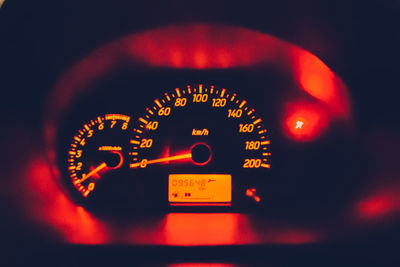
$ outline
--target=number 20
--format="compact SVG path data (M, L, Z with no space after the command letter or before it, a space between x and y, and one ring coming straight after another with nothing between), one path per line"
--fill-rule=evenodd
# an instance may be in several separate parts
M150 148L152 146L153 140L151 139L142 139L140 144L140 148Z

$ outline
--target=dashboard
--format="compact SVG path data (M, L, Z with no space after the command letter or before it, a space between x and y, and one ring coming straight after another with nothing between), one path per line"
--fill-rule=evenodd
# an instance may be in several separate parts
M399 239L400 185L398 179L398 112L396 96L399 35L394 31L398 25L399 3L343 3L332 1L322 5L315 1L254 4L239 4L223 1L195 3L171 0L169 4L114 2L71 6L67 1L35 3L5 1L0 13L6 39L0 46L5 53L2 68L4 129L0 192L4 234L3 246L8 246L7 265L25 265L34 260L56 260L63 264L122 263L129 262L146 266L260 266L320 265L333 258L329 264L335 266L345 260L372 265L393 264ZM369 15L375 12L380 21L371 21Z

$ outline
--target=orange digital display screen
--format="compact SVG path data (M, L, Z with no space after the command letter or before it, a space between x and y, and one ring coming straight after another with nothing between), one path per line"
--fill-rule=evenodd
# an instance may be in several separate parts
M191 203L197 205L201 204L205 205L210 204L224 204L230 204L231 200L231 175L225 174L169 174L169 184L168 189L169 195L168 199L171 205L191 205Z

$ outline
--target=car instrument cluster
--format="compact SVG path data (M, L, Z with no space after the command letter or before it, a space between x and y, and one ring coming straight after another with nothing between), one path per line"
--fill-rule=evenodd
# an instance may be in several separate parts
M351 123L350 103L344 83L319 59L307 51L268 35L231 26L191 24L152 30L131 35L99 48L75 65L55 83L46 114L45 137L53 172L61 187L74 202L93 212L110 216L130 216L134 214L178 211L197 212L207 211L248 212L292 214L299 210L319 215L340 207L346 200L337 196L347 182L345 177L351 172L348 133ZM193 41L201 35L200 42ZM309 206L311 200L316 206Z
M195 84L175 88L163 93L148 106L140 116L133 117L123 114L100 114L83 123L72 138L65 158L68 175L67 179L84 198L96 198L97 194L107 194L107 187L115 187L122 191L127 188L117 186L122 172L126 174L125 179L151 180L152 188L148 193L157 192L172 206L229 206L241 196L249 196L259 203L260 199L253 187L255 182L265 180L271 167L270 130L265 127L263 120L247 100L229 89L212 85Z

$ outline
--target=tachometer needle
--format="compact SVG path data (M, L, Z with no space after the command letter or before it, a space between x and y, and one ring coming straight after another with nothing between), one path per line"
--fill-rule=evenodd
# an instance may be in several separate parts
M97 167L91 171L87 174L83 174L81 179L78 181L81 183L90 177L106 167L107 167L107 164L103 162L102 164L101 164Z
M150 160L144 159L140 162L131 164L130 165L131 168L139 167L144 168L149 164L165 162L170 161L174 161L184 159L190 159L192 158L192 154L191 153L187 153L187 154L178 155L174 156L166 157Z

